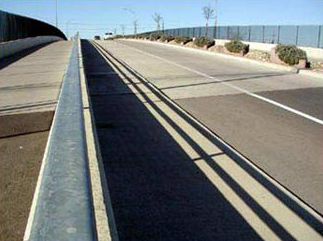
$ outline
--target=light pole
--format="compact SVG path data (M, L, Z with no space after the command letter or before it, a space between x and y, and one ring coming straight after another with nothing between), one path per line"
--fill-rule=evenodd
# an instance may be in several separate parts
M217 36L218 28L217 30L218 26L217 27L218 23L218 0L215 0L215 27L214 31L215 31L214 37L217 38Z
M56 14L56 27L58 27L58 0L55 0L55 4Z
M139 20L134 20L133 25L134 23L134 34L136 38L137 35L138 21Z
M136 12L133 10L129 8L123 8L124 11L128 12L133 16L134 20L133 21L134 29L134 33L135 37L137 35L138 21L136 16Z
M121 31L124 38L125 35L125 25L123 24L120 25L121 29Z

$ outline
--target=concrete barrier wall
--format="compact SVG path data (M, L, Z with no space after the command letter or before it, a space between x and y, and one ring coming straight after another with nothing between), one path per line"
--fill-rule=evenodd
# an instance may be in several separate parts
M270 52L272 48L276 47L277 44L268 44L264 43L252 42L243 41L243 43L248 44L251 51L252 50L258 50L263 51ZM309 59L323 59L323 49L318 48L304 47L300 47L298 48L305 50ZM225 46L223 45L231 40L215 39L215 41L216 45L220 45Z
M62 38L55 36L41 36L37 37L34 37L21 39L7 42L0 43L0 59L13 55L27 49L38 46L42 44L44 44L62 40Z

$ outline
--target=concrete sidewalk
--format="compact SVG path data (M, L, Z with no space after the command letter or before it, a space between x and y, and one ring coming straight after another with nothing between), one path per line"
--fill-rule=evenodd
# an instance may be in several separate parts
M11 113L16 113L36 111L53 111L56 105L62 80L68 63L71 51L72 43L67 41L59 41L45 46L3 68L0 68L0 115L5 115ZM5 62L9 60L1 60Z

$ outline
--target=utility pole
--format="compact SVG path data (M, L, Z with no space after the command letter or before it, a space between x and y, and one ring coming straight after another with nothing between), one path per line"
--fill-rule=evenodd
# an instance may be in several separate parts
M137 35L138 21L139 20L135 20L133 21L134 27L134 35L136 36Z
M159 13L154 13L154 15L152 17L154 21L156 24L156 28L159 33L160 31L160 23L162 20L163 19Z
M122 24L120 25L123 37L125 36L125 26L126 25Z
M55 6L56 12L55 10L56 18L56 27L58 27L58 0L55 0Z
M164 19L162 19L162 31L164 34L165 27L164 23Z
M214 15L215 19L215 27L217 27L218 23L218 0L215 0L215 9L214 7L215 13L215 17Z
M133 16L134 20L133 21L134 29L134 33L135 37L137 34L138 24L137 15L136 17L136 12L133 10L129 8L123 8L123 10L128 12Z

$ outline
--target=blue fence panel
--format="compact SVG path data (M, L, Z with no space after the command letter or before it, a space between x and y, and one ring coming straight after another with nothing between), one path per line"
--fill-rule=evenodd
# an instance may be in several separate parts
M278 26L265 26L264 31L264 41L265 43L269 43L273 44L277 43L278 37Z
M263 40L263 27L261 26L251 26L250 33L250 41L253 42L262 42Z
M220 39L226 39L227 37L227 27L223 26L219 26L217 30L217 38Z
M318 47L320 30L320 26L300 26L299 29L298 34L298 38L297 45L301 46ZM316 39L315 37L316 35Z
M296 44L297 30L297 26L280 26L280 37L279 42L283 44L289 44L294 45Z
M215 28L214 26L208 27L207 37L211 39L215 38L220 39L239 39L245 41L276 44L276 43L297 45L307 47L312 47L323 48L323 26L308 25L306 26L274 26L270 25L266 26L219 26ZM200 37L206 35L206 27L194 27L190 28L181 28L165 30L166 34L174 36ZM0 23L0 35L3 31L3 27ZM0 20L2 21L0 14Z
M239 26L239 39L245 41L249 41L249 27L247 26Z
M238 26L230 26L227 31L228 39L239 39L239 33L238 29L239 30Z
M213 37L214 35L214 27L208 27L207 30L207 38L211 39L215 38Z
M320 27L320 32L318 40L318 46L319 48L323 48L323 25L321 26Z
M193 34L193 28L189 28L189 29L188 33L189 31L188 37L193 38L194 37Z
M194 30L194 37L198 37L199 33L199 27L195 27Z

